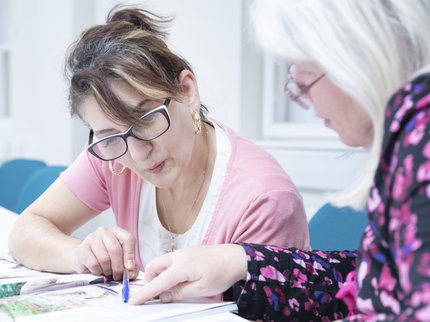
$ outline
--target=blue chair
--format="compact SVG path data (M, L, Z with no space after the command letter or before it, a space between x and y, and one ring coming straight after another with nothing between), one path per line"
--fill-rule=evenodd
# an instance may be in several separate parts
M67 168L64 166L47 166L40 169L33 173L24 184L18 195L13 209L16 213L20 213L26 208L44 192L59 176L61 172Z
M16 198L23 185L30 175L36 171L46 166L46 163L40 160L28 159L12 159L3 163L0 167L0 206L8 209L13 211L13 208L15 204Z
M337 207L329 203L327 203L319 209L311 219L308 226L309 227L310 241L312 249L317 250L329 251L336 250L357 250L366 225L367 225L367 214L364 210L362 211L355 210L349 207Z

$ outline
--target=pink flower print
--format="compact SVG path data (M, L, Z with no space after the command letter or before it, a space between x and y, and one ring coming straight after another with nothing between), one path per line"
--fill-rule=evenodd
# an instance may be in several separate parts
M390 125L389 130L389 131L394 132L398 131L399 127L400 129L400 124L398 120L394 119Z
M279 246L269 245L265 247L267 249L274 252L286 252L286 249L282 247Z
M405 192L405 179L403 173L397 172L396 172L394 176L394 182L393 189L392 194L393 192L393 198L398 200L403 199Z
M325 271L324 267L317 261L315 261L314 263L313 261L314 275L318 275L317 272L318 271Z
M403 119L404 115L414 104L412 100L411 99L410 95L409 95L404 98L404 102L403 103L396 113L393 121L390 125L389 131L394 132L398 130L400 126L399 121Z
M404 237L403 256L409 256L411 252L416 250L421 247L422 241L416 238L417 227L417 223L418 219L416 215L410 213L410 207L403 205L401 211L402 211L403 221L407 223L405 228Z
M376 210L381 202L381 199L378 191L374 186L371 190L370 195L368 201L368 206L369 212L372 212Z
M328 253L326 252L320 251L316 250L318 251L315 251L315 254L320 257L325 259L328 258Z
M299 249L298 249L296 253L300 256L304 258L306 260L308 260L310 257L310 255L306 252Z
M359 296L357 299L357 309L362 312L371 314L375 313L375 310L373 306L372 301L371 299L361 299ZM367 319L365 320L362 321L371 321ZM375 320L376 322L376 319Z
M257 261L264 261L265 259L264 254L260 253L262 252L256 251L255 250L255 255L254 259Z
M407 156L406 156L403 162L403 165L405 169L406 174L409 175L410 179L411 183L412 182L412 178L411 174L413 173L414 160L413 155L409 155Z
M430 179L430 161L426 161L424 164L420 165L420 166L417 172L417 181L420 182L426 181Z
M426 284L423 284L420 289L420 290L414 292L412 296L410 302L412 306L417 307L424 303L430 303L430 285Z
M297 299L293 298L294 299L290 299L289 298L288 303L291 309L297 312L298 312L298 311L300 307L299 302L298 303Z
M273 295L272 291L269 287L265 286L264 285L263 289L270 304L272 305L273 301L272 296Z
M348 316L351 316L354 312L356 308L356 271L350 271L347 276L345 283L340 287L338 292L336 294L336 298L341 299L343 300L348 308Z
M293 260L296 264L302 266L300 267L306 268L306 264L304 260L300 258L301 259L297 258L293 258Z
M391 296L391 292L389 293L385 291L382 291L380 294L380 299L382 304L386 307L390 307L392 311L396 314L398 314L400 311L400 303L396 299Z
M399 273L400 283L405 293L411 292L410 291L412 287L409 274L410 274L410 271L413 259L412 257L408 257L408 258L398 263L398 269Z
M426 143L423 149L423 156L427 158L428 159L430 159L430 141Z
M275 280L281 282L285 282L286 279L285 278L282 273L281 273L272 266L269 265L269 266L262 267L260 270L260 274L266 278L268 279Z
M403 86L403 90L409 92L412 90L412 83L409 82L407 83ZM400 95L399 95L400 97L402 96Z
M396 281L396 279L392 276L388 266L384 265L381 272L379 282L379 288L384 289L391 291L393 291Z
M417 125L406 137L404 141L405 146L413 145L417 145L421 140L425 133L425 128L424 124L419 124L421 125Z
M301 288L305 288L304 283L308 281L308 279L307 275L304 274L299 271L301 270L295 269L294 268L292 273L294 277L295 277L294 282L292 287Z
M429 106L430 104L430 94L429 94L425 96L418 101L417 100L416 106L417 108L421 108L427 106Z
M361 246L363 249L364 250L369 250L375 239L375 236L369 224L367 227L366 225L364 236L362 240Z
M362 283L364 279L367 275L369 273L369 269L368 264L367 262L363 260L360 264L357 270L356 278L359 289L360 288L362 287Z
M415 312L415 319L418 321L428 321L430 314L430 304L427 304L427 305L420 309Z
M421 255L419 263L417 268L416 269L419 274L426 277L430 277L430 253L425 253Z

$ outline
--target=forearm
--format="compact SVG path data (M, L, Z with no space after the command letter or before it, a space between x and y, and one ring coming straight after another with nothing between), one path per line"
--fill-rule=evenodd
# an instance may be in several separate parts
M81 242L81 240L71 237L61 231L47 219L43 217L29 213L25 213L20 215L11 232L9 239L9 247L11 255L18 261L28 267L39 270L63 273L69 273L73 272L73 255L76 248Z
M346 316L348 310L343 301L337 300L335 296L346 276L349 272L355 269L355 262L356 254L352 252L321 252L303 251L292 248L268 247L256 245L243 245L248 255L248 275L245 284L239 286L242 290L238 300L239 313L246 318L254 320L272 320L281 321L285 320L298 321L303 321L311 319L338 319Z

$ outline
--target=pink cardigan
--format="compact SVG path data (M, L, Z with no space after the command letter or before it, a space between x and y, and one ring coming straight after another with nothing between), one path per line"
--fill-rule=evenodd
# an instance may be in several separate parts
M306 217L301 197L288 176L274 158L257 145L239 136L226 126L220 125L226 131L231 143L231 155L227 167L225 178L216 208L203 240L203 244L210 244L248 242L296 247L304 249L309 249L309 238ZM96 158L84 150L73 163L61 176L64 183L82 202L99 213L112 206L116 219L117 225L131 232L137 240L138 236L137 223L142 179L130 170L119 176L115 176L110 173L107 163ZM137 261L143 271L144 266L140 259L138 248L137 250Z

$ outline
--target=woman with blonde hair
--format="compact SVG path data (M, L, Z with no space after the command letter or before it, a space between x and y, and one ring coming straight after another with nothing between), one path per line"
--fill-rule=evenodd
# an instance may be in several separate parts
M147 264L145 278L147 283L132 299L132 303L142 303L158 295L164 302L189 297L208 296L222 292L234 285L238 292L237 302L240 314L250 320L279 321L327 321L341 319L348 321L430 321L430 40L430 1L417 0L412 3L401 0L321 0L317 1L257 0L252 13L257 36L264 48L290 64L289 80L285 87L287 94L305 108L313 108L326 126L336 131L343 142L350 146L362 146L369 151L369 159L362 171L362 178L339 196L338 203L359 207L367 200L368 224L364 232L358 252L341 250L328 252L252 244L226 245L190 248L159 258Z

